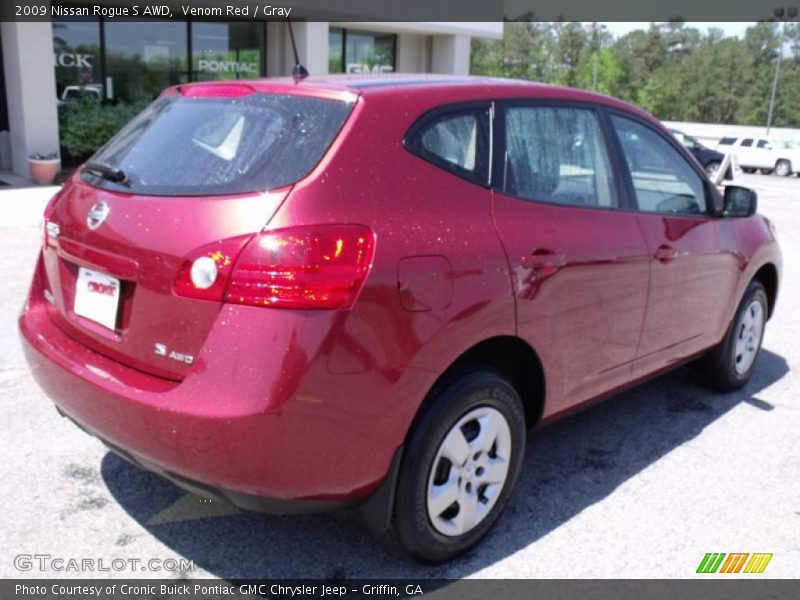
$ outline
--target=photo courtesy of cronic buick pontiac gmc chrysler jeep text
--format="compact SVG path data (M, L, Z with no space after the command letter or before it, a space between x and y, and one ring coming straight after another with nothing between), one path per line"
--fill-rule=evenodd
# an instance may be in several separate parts
M635 107L598 94L537 84L463 77L381 75L187 84L168 89L72 176L46 208L42 248L19 325L32 373L61 413L129 459L190 490L249 509L281 513L348 508L421 561L441 561L465 552L487 533L505 506L520 472L527 431L587 403L690 361L720 391L745 385L756 367L765 325L775 307L782 258L770 222L756 213L755 193L732 185L722 194L707 180L704 170L657 120Z

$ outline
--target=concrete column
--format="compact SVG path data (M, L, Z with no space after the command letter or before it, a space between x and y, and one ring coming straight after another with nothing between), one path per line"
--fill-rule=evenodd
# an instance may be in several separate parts
M5 75L13 172L29 178L28 154L59 152L59 138L52 26L50 22L2 22L3 66Z
M300 62L304 65L311 75L328 75L329 22L293 22L292 24L298 51ZM291 44L291 40L287 30L284 36L284 73L290 75L294 66L294 57Z
M465 75L469 75L470 59L470 35L433 35L432 62L432 72L436 73Z
M396 71L406 73L423 73L431 71L431 60L430 53L431 37L427 35L423 35L408 33L400 33L397 38Z

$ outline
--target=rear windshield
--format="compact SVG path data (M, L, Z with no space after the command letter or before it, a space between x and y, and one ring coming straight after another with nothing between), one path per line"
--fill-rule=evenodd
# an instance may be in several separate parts
M91 161L99 162L122 171L127 179L122 182L111 181L87 169L81 173L85 181L104 188L146 195L199 195L240 193L273 189L296 182L310 172L327 150L350 113L353 105L343 101L288 95L254 93L243 97L184 97L179 94L162 96L136 117L92 157Z

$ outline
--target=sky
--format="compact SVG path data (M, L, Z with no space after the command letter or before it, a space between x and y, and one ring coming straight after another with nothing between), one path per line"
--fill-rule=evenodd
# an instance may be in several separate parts
M754 24L753 22L686 22L684 26L696 28L704 32L709 28L713 26L723 30L726 36L733 36L742 37L748 27ZM614 36L618 38L633 30L640 29L646 30L649 26L649 22L602 22Z

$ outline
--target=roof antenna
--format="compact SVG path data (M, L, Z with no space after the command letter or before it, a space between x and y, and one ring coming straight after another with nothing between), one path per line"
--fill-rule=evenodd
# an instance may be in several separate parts
M292 73L293 78L294 78L296 83L309 76L309 72L300 62L299 56L292 27L291 20L287 16L287 23L290 35L293 51L295 62Z

